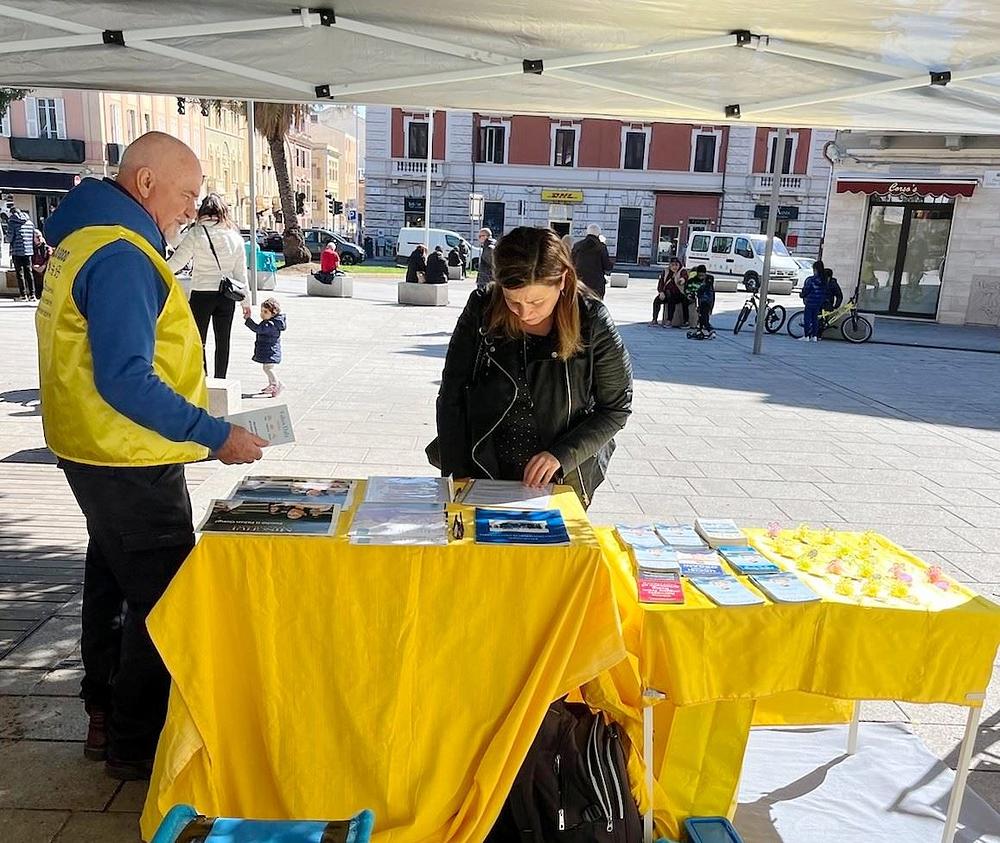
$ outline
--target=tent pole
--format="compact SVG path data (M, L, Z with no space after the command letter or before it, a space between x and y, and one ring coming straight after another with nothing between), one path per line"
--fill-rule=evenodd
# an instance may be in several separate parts
M255 105L253 99L247 99L246 104L249 150L248 160L249 166L250 235L250 278L251 302L256 306L258 289L257 268L258 263L256 197L256 175L255 146Z
M777 133L775 156L774 155L772 185L767 224L767 236L763 272L759 289L758 308L753 347L753 355L760 355L767 311L767 300L770 273L780 194L780 185L785 163L785 152L787 129L781 126Z
M433 161L434 116L434 108L428 108L428 125L426 171L425 194L425 206L424 210L425 220L424 244L429 254L429 239L431 196L431 180Z

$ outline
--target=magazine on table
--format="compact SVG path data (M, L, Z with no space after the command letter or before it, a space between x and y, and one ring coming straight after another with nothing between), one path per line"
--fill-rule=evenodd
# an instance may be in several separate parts
M726 576L722 577L692 577L689 581L711 600L718 605L725 607L749 605L758 605L766 603L762 597L749 589L734 577Z
M781 573L781 568L776 564L765 558L757 551L751 547L744 545L740 546L719 546L718 551L722 556L738 573L746 575L755 574L774 574Z
M357 507L348 532L350 544L360 545L446 545L448 541L446 510L444 504L431 502L417 503L381 503L363 502Z
M551 484L540 487L531 487L517 481L474 479L467 484L459 498L460 503L475 507L508 508L527 510L546 510L551 508L553 489Z
M691 524L673 525L657 524L655 528L657 533L663 542L678 550L708 550L707 545L697 533Z
M444 505L454 500L454 488L451 478L431 477L388 476L375 476L368 479L364 499L365 503L399 504L404 503L431 503Z
M230 495L230 499L254 500L324 504L336 504L345 509L349 507L353 498L355 480L277 476L248 476L238 484Z
M269 405L261 408L243 412L224 417L225 421L245 428L255 435L267 441L269 446L293 443L295 439L290 416L287 405Z
M477 508L475 512L476 543L484 544L566 545L570 543L569 533L559 510L516 510Z
M684 598L683 587L679 575L675 574L667 576L651 577L640 576L637 582L638 592L639 603L664 604L684 604Z
M238 500L215 500L211 502L205 518L199 528L200 532L207 533L313 536L331 536L335 534L341 510L340 505L266 501Z
M631 525L616 524L615 529L621 541L626 545L634 549L641 548L660 548L665 546L655 528L649 525L629 526Z
M786 603L816 602L821 598L807 585L795 575L791 573L778 573L776 574L762 574L751 576L751 581L775 602Z
M746 543L746 537L733 520L729 519L720 519L698 518L695 521L695 530L709 545L716 548L722 545L741 545Z

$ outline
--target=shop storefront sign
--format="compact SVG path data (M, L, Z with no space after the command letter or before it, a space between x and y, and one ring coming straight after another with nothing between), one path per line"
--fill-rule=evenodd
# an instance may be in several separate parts
M425 200L423 196L416 197L404 197L404 211L413 211L422 212L425 208Z
M780 221L786 221L797 220L799 215L799 210L797 206L778 206L777 219ZM765 220L768 218L769 206L762 204L755 205L754 218L760 220Z
M558 203L575 204L584 202L584 196L583 191L577 190L572 190L543 188L541 191L541 198L542 202L551 203Z
M976 185L975 181L936 182L930 181L922 182L900 181L879 181L839 179L836 188L837 193L859 193L874 196L880 199L897 202L925 202L942 197L954 198L959 196L972 197Z

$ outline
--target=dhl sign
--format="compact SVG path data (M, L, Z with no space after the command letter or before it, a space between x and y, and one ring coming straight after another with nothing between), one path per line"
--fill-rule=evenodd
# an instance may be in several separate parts
M584 195L582 191L576 190L548 189L542 189L541 194L541 199L543 202L556 203L582 203L584 200Z

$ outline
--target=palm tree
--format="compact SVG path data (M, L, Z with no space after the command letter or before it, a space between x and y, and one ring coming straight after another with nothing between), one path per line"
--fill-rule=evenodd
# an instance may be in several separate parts
M285 147L285 140L292 127L304 119L307 113L307 106L299 104L279 103L254 103L255 129L268 143L277 184L285 228L282 235L284 256L286 265L310 262L310 253L305 246L303 233L295 211L295 198L290 178Z
M308 115L308 106L301 104L256 102L254 106L255 129L268 143L278 189L283 219L285 227L282 236L285 265L291 265L310 262L312 256L305 246L304 237L295 212L296 203L290 177L284 142L292 128ZM214 104L217 110L226 108L246 118L246 102L239 100L222 101L217 99Z

